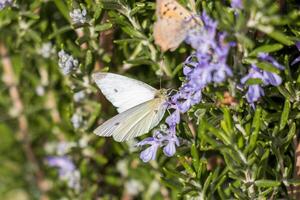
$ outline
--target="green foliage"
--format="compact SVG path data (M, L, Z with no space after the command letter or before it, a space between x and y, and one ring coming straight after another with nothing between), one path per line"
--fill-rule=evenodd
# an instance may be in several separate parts
M237 90L235 83L240 83L241 74L236 74L226 82L217 87L209 86L203 92L203 102L192 108L178 127L178 135L182 138L175 157L166 157L159 151L156 161L144 164L139 158L139 150L131 143L118 143L109 138L98 137L91 132L97 125L116 114L111 105L99 95L99 91L92 82L91 75L94 71L107 70L132 77L157 87L178 89L182 79L182 62L193 51L188 45L182 44L176 51L163 53L153 42L153 24L155 20L155 2L127 0L67 0L32 1L16 0L14 6L0 10L0 72L2 79L0 83L0 196L6 199L38 199L45 197L52 199L130 199L135 195L137 199L191 199L192 197L202 199L288 199L292 187L300 184L298 177L294 176L297 156L295 152L298 131L300 124L300 87L299 64L291 66L291 62L300 54L294 45L300 36L299 5L296 1L244 0L244 10L231 9L229 1L196 0L195 7L198 13L205 11L217 21L219 30L227 32L227 41L235 41L236 45L231 50L228 63L234 71L246 72L249 64L256 63L259 68L279 74L284 81L279 87L265 87L265 95L253 110L244 99L244 91ZM57 170L48 166L45 160L47 156L57 155L57 145L63 142L71 145L65 154L71 158L80 172L80 192L68 187L65 181L60 180ZM62 48L80 62L78 70L67 76L63 75L58 66L58 53ZM285 68L284 73L268 63L257 61L257 55L261 52L271 53ZM72 10L78 8L87 10L87 22L80 25L73 24L69 14ZM48 58L42 55L41 48L48 42L52 44L53 50ZM231 105L222 104L226 90L236 99ZM76 113L83 118L79 128L74 128L71 119ZM183 0L179 2L193 11L193 0ZM74 94L84 90L85 97L78 101L74 100ZM259 84L261 80L249 79L246 85Z

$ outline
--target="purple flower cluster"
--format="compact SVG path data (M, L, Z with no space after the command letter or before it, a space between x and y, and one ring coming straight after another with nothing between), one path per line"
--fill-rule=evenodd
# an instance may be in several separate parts
M195 28L189 31L186 41L189 44L195 49L195 53L188 57L184 63L183 71L185 78L184 82L177 93L170 97L168 104L168 109L174 111L166 119L167 127L155 132L153 137L145 139L137 144L138 146L151 145L141 153L140 157L145 162L155 159L158 148L164 146L163 151L166 156L173 156L176 152L176 146L179 146L179 141L176 135L176 127L180 120L180 114L185 113L194 105L200 103L202 96L202 89L211 83L222 83L227 77L232 75L232 71L226 63L227 61L227 57L231 44L225 42L225 33L217 33L217 23L210 18L206 13L202 13L201 19L205 26Z
M151 145L143 151L141 152L140 157L144 162L147 162L151 160L155 160L156 156L156 153L159 147L163 147L163 151L165 155L170 157L174 155L176 151L176 145L179 146L179 141L175 134L175 131L174 133L170 132L165 125L162 125L160 129L161 130L158 130L154 131L153 137L149 137L138 143L137 142L137 146Z
M12 5L13 1L12 3L12 0L0 0L0 11L6 7Z
M237 9L242 9L243 8L243 4L242 0L231 0L231 7Z
M250 79L259 79L262 81L262 85L265 86L270 85L274 86L278 86L280 85L282 81L281 77L277 74L273 72L266 71L258 68L255 64L252 64L248 74L241 79L241 83L244 84ZM246 98L248 102L254 108L255 108L254 103L255 102L262 96L264 96L264 91L261 86L260 84L253 84L248 86L248 90L246 94ZM270 63L275 67L280 70L284 70L284 66L280 64L271 56L266 53L259 53L258 58L262 61L264 61Z
M51 156L46 159L48 165L52 167L57 167L59 170L59 175L60 179L66 181L69 187L74 189L75 191L79 191L80 189L80 174L78 170L76 170L76 168L74 164L68 157L64 156Z

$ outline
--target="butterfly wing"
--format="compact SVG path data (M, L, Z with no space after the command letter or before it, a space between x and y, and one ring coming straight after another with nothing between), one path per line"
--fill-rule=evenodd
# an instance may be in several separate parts
M165 112L166 108L165 102L165 98L157 98L150 100L134 107L126 111L119 114L105 122L93 132L98 135L107 137L112 136L116 141L120 142L134 138L146 133L147 133L159 123L163 116Z
M100 89L105 96L117 109L119 113L120 113L142 103L153 99L158 91L154 88L140 81L123 76L111 73L105 73L99 72L93 74L93 78Z
M154 25L154 35L155 43L161 47L162 51L166 51L169 49L173 51L179 46L182 41L186 38L188 30L195 25L194 21L192 19L192 14L180 4L174 0L156 0L156 12L157 20Z

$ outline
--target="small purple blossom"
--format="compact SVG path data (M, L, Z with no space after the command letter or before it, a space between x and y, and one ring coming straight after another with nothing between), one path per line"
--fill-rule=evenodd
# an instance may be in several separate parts
M57 167L59 170L59 175L62 176L66 176L64 175L70 172L75 170L75 166L71 160L68 157L64 156L51 156L46 159L49 166L53 167Z
M71 55L70 55L63 50L62 50L58 52L58 55L59 59L58 64L61 71L64 75L68 75L69 74L74 70L77 68L79 63L77 59L73 59L75 58Z
M246 95L246 98L249 104L254 108L255 108L254 103L260 99L260 97L264 96L264 92L260 85L258 84L252 84L254 85L249 85ZM264 81L264 77L262 72L257 66L253 65L252 66L248 75L247 75L241 79L241 83L244 84L250 79L259 79L263 81Z
M300 56L298 56L291 64L291 65L295 65L296 63L300 62ZM296 46L299 52L300 50L300 41L298 41L297 43L296 41Z
M72 10L69 14L72 20L73 24L84 24L86 22L86 18L87 12L85 8L81 9L83 10L79 9L76 9Z
M11 6L13 2L12 0L0 0L0 11L6 7Z
M279 63L278 62L277 60L268 54L266 53L259 53L258 56L258 58L262 60L263 61L269 62L270 63L277 68L281 70L284 70L285 68L284 66Z
M242 0L231 0L231 7L237 9L242 9L243 8L243 4Z
M143 161L144 162L149 162L151 160L155 160L157 152L158 149L160 145L160 141L157 139L153 137L149 137L138 143L137 146L139 146L150 145L150 146L141 152L140 157Z
M159 147L164 147L163 150L164 154L169 157L173 156L176 152L176 146L179 146L179 141L176 135L171 133L170 133L168 129L166 129L165 125L162 125L160 129L161 130L155 131L153 137L149 137L136 144L136 146L139 146L150 145L150 146L141 152L140 157L143 161L144 162L148 162L151 160L155 160L156 158L157 151Z
M59 175L60 179L67 182L68 186L78 192L80 189L80 174L78 170L76 170L76 168L74 164L68 157L64 156L50 156L46 158L47 164L52 167L57 167L59 171Z
M260 69L255 65L252 65L250 70L248 74L241 79L241 83L244 84L250 79L259 79L262 81L262 85L265 86L270 85L274 86L278 86L282 83L282 79L281 78L278 74ZM248 102L254 109L254 102L258 101L262 95L263 96L264 96L264 92L260 84L249 85L246 95L246 98ZM278 69L283 71L284 67L284 66L278 63L273 57L266 53L260 53L258 56L259 59L270 63Z

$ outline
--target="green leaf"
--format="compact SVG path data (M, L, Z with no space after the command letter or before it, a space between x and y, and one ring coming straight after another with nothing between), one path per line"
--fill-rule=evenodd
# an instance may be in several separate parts
M71 21L69 14L69 10L67 6L64 2L65 1L58 0L54 0L54 2L57 7L64 17L69 21Z
M254 148L256 146L256 142L258 137L259 132L261 123L261 117L262 111L261 107L258 106L255 111L255 112L251 128L252 128L253 131L251 135L250 136L250 140L248 145L245 151L246 152L251 152Z
M180 162L183 166L187 172L189 174L193 177L196 177L196 173L195 172L190 165L186 160L184 157L180 156L178 156L178 158Z
M290 111L291 103L290 105L290 100L288 99L286 99L284 105L284 106L281 117L280 122L280 130L281 130L286 126L288 119Z
M250 78L246 81L246 85L252 85L263 84L263 81L259 78Z
M280 181L276 181L272 180L262 179L263 180L258 180L254 182L257 187L276 187L280 186L281 182Z
M191 152L193 165L194 169L195 169L197 170L199 166L199 157L196 145L193 143L191 146Z
M275 30L275 31L270 32L272 33L267 33L268 35L279 42L281 42L283 44L290 46L294 44L294 42L289 38L291 37L286 36L286 35L279 31Z
M289 129L289 131L287 135L284 139L283 142L287 144L291 141L296 133L296 124L297 123L293 122Z
M100 32L105 31L111 29L113 25L110 23L103 23L100 25L95 26L95 29L93 29L97 32Z
M163 178L160 179L160 180L163 184L172 189L176 191L177 190L181 191L180 190L182 189L182 185L178 182L177 182Z
M266 62L259 62L255 64L259 67L259 68L264 70L267 71L279 74L280 72L280 70L275 67L275 66L270 63Z
M250 56L256 56L258 53L263 52L268 53L277 51L283 48L284 46L281 44L278 43L274 44L269 44L258 47L253 50L249 55Z
M299 186L300 184L300 179L287 179L289 180L285 180L284 183L287 183L289 185Z

